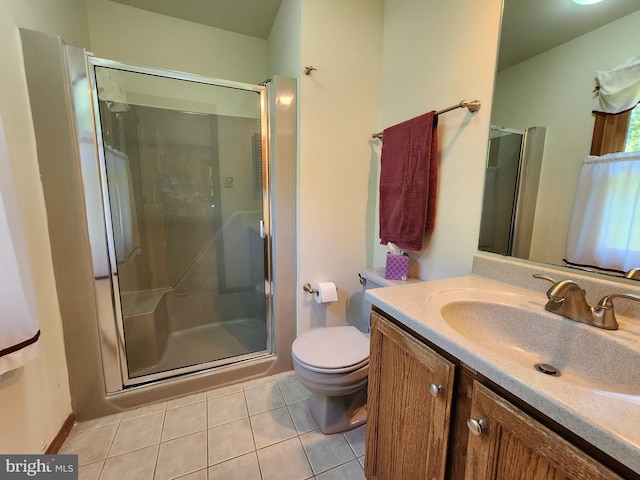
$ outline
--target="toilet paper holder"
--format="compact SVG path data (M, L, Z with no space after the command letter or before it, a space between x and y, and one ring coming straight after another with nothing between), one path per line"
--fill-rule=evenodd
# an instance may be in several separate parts
M303 289L304 291L314 295L318 295L319 293L320 292L316 289L312 288L311 284L310 283L306 283L303 285Z

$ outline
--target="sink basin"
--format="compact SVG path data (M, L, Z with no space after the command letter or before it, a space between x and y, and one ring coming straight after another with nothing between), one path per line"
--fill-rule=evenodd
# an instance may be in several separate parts
M448 325L478 348L533 369L536 364L543 363L555 367L561 374L552 381L569 382L591 389L631 396L629 400L640 402L640 376L640 352L620 339L626 334L621 331L607 331L569 320L544 310L544 297L506 292L500 293L471 289L443 292L438 300L441 316Z

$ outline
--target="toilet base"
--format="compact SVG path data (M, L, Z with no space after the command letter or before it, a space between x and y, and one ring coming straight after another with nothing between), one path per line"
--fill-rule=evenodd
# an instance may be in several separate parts
M329 396L313 393L310 402L310 407L311 413L323 434L332 434L347 431L366 423L367 409L367 385L354 393L342 396Z

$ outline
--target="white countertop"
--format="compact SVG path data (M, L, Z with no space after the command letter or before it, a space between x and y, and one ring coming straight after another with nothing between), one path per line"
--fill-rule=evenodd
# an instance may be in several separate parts
M506 292L527 299L528 304L544 313L546 284L541 284L539 292L510 285L474 275L367 290L365 297L370 302L415 332L432 342L487 378L508 391L634 471L640 474L640 386L629 395L599 389L584 383L568 381L569 378L547 376L528 366L510 360L508 352L502 352L495 348L486 348L456 330L443 319L440 313L442 292L447 292L449 298L459 292L463 296L466 289L482 289L486 291ZM558 322L571 322L577 328L596 329L598 335L613 335L615 340L640 351L640 319L631 318L618 314L621 329L614 331L607 331L568 320L556 315ZM615 352L611 352L611 359L604 355L601 362L615 361ZM593 354L602 356L601 351Z

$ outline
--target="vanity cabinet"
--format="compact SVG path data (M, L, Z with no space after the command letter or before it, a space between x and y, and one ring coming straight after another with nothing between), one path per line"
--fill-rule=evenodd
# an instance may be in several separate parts
M623 478L505 399L483 384L485 380L445 352L438 352L392 321L374 311L372 317L365 475L370 480L443 480L611 480Z
M448 443L454 372L454 365L418 340L375 312L372 317L372 322L367 415L366 475L369 480L418 480L422 479L445 480L445 461Z
M623 479L611 471L549 429L484 386L476 381L473 390L473 396L469 430L465 471L465 480L492 479L550 480L604 480Z

